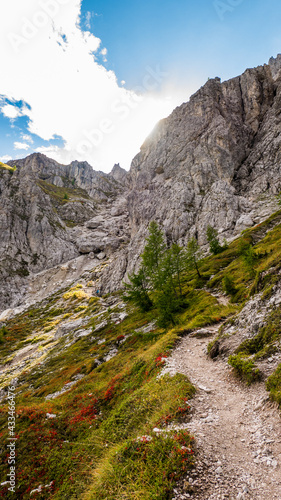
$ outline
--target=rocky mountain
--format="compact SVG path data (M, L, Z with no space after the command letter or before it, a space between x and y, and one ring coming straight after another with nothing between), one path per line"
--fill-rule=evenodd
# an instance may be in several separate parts
M281 409L281 208L276 197L281 187L280 154L281 55L267 65L247 71L241 76L222 83L218 78L208 81L191 99L158 124L134 159L129 173L116 164L110 174L96 172L85 162L62 165L40 154L0 165L0 439L0 480L2 496L8 499L53 498L117 499L126 498L141 500L170 498L174 500L230 498L260 500L280 499ZM147 234L147 226L153 218L164 228L168 243L176 241L183 245L194 235L206 253L199 263L200 276L190 267L180 274L182 299L180 307L174 309L174 319L163 328L157 307L157 291L151 292L152 308L145 312L128 302L120 289L126 274L137 267ZM206 245L206 227L211 223L228 242L219 254L210 254ZM8 468L16 454L16 468Z
M0 223L1 229L0 252L0 279L1 283L0 300L1 308L20 304L29 285L30 279L37 273L74 259L85 253L89 253L93 250L100 252L106 248L109 253L111 246L119 246L119 240L115 237L105 238L109 233L92 231L100 224L91 225L91 229L84 227L85 223L100 213L100 206L109 206L109 214L113 209L115 201L125 189L113 176L94 171L86 162L74 162L68 166L61 165L41 154L33 154L25 159L10 163L11 167L16 165L16 170L10 171L4 168L0 168ZM120 167L114 170L120 175L127 175Z
M72 162L69 166L62 165L40 154L33 154L25 159L8 162L17 169L12 173L0 168L0 201L1 247L0 276L1 286L0 309L19 305L29 299L28 292L37 274L76 259L85 266L95 267L104 258L107 263L98 283L105 293L119 288L127 272L135 268L144 244L145 232L150 221L154 219L163 226L168 240L184 244L194 235L203 246L206 242L206 229L209 224L217 227L222 238L231 239L247 228L259 223L272 213L277 206L276 195L281 190L281 54L264 66L246 70L243 75L224 82L217 78L209 80L190 100L179 107L166 119L160 122L144 143L139 154L134 158L129 173L116 164L109 175L94 171L87 162Z

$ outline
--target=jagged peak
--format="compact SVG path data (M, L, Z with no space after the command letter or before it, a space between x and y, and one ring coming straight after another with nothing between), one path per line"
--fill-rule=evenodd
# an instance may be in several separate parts
M121 182L119 181L124 181L128 174L128 172L120 166L120 164L119 163L114 165L110 173L110 174L115 180Z
M268 63L270 67L272 75L275 81L280 75L281 67L281 53L277 54L276 58L272 57L270 58Z

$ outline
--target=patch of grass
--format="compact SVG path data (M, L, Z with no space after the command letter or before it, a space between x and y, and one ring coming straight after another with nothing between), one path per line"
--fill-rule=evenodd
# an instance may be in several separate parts
M158 435L154 433L140 437L140 439L130 439L112 450L108 458L102 462L95 473L96 480L93 488L84 496L85 500L112 500L116 499L137 500L161 500L169 498L176 481L184 474L194 466L193 447L193 440L186 430Z
M228 362L234 369L237 375L242 378L242 380L246 381L248 385L252 384L252 383L260 380L261 376L259 369L255 368L253 360L246 357L242 353L238 353L240 354L233 355L229 357Z
M70 290L63 295L64 300L76 300L81 301L85 299L89 300L88 299L90 298L88 294L87 293L83 291L82 286L78 284L74 287L70 288Z
M280 364L273 374L268 378L266 385L267 390L270 391L270 395L271 399L275 401L281 406L281 364Z
M218 303L217 299L208 292L204 290L192 290L186 297L188 307L181 317L181 321L187 329L193 329L214 324L219 322L232 314L236 313L239 308L235 305L230 304L226 306Z
M242 342L235 352L237 354L241 353L246 356L253 355L255 360L270 356L274 352L277 350L276 343L281 337L281 312L280 308L277 309L273 310L267 320L266 325L261 328L260 329L257 335L252 338Z
M1 162L0 163L0 169L9 171L11 173L15 172L17 168L16 166L12 167L8 165Z
M38 183L39 187L43 190L45 194L49 195L50 199L56 206L63 205L66 203L77 201L82 198L83 201L90 199L89 195L82 189L73 187L71 183L70 184L71 187L59 187L47 182L43 180L39 180Z

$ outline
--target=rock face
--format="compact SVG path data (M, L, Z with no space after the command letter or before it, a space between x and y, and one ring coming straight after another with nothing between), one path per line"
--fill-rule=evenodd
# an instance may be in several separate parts
M163 224L170 239L184 241L191 235L198 235L199 241L204 244L207 225L212 224L227 237L231 236L241 215L245 215L246 227L252 219L252 224L259 221L258 211L251 213L256 209L258 196L262 194L274 195L279 192L281 184L281 174L280 165L281 153L280 144L281 140L280 113L281 85L280 55L277 60L271 60L269 65L246 71L242 76L223 83L217 78L209 81L185 104L176 109L170 117L160 123L143 145L140 152L133 161L130 173L131 189L129 197L129 207L131 222L136 233L140 225L152 219L156 219Z
M0 249L0 310L20 304L28 276L78 257L81 253L98 252L106 248L109 254L113 245L114 249L120 245L116 232L116 224L114 220L114 235L110 231L110 225L104 233L97 234L83 225L92 218L110 201L109 213L117 195L123 192L122 186L112 176L93 171L87 163L74 162L69 166L61 165L41 154L33 154L25 159L10 163L18 168L12 173L5 169L0 169L0 226L1 230ZM88 250L81 244L82 240L88 244Z
M209 224L217 228L222 238L231 239L243 230L260 222L278 208L275 195L281 191L281 54L275 59L271 59L267 65L245 71L243 75L222 83L218 78L210 80L186 103L179 107L166 119L161 121L144 143L139 154L133 159L127 182L130 187L127 192L128 207L131 232L131 239L126 256L129 271L133 270L144 244L145 235L149 221L156 220L164 228L168 242L177 241L183 245L194 235L203 246L206 242L206 229ZM120 261L107 270L111 275L120 272Z
M206 242L206 230L209 223L217 228L222 238L233 238L244 229L262 221L277 208L276 195L281 189L281 54L275 59L271 57L269 64L245 71L243 75L222 83L219 78L211 79L186 103L179 107L166 119L161 121L144 143L139 154L134 158L129 174L116 164L110 174L93 171L88 163L74 161L69 166L62 165L40 154L33 154L25 159L9 162L18 169L13 173L0 169L0 223L1 227L0 256L0 310L21 303L27 274L39 272L82 255L99 255L108 260L103 273L101 288L106 293L119 287L126 274L136 267L143 247L149 222L154 219L164 227L168 242L176 241L183 245L194 235L203 246Z

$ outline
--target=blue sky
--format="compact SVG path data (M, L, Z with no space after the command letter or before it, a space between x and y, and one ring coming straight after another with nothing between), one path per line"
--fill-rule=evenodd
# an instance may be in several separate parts
M227 0L219 2L211 0L182 0L172 1L154 0L140 2L128 0L112 1L96 0L84 0L82 4L82 12L85 17L87 12L91 12L91 27L96 36L100 37L108 51L108 67L114 70L120 80L126 80L128 86L133 87L139 84L143 76L145 66L159 64L169 73L172 81L182 87L191 79L205 81L207 77L219 76L223 79L228 79L243 72L246 68L266 63L269 58L281 51L281 34L280 30L281 14L281 5L279 0Z
M87 159L94 168L109 171L116 161L126 168L157 121L171 112L174 107L185 101L210 77L219 76L224 80L241 74L246 68L266 63L268 59L281 51L281 0L199 0L195 1L183 0L174 1L154 0L140 2L131 0L52 0L52 9L43 6L50 0L12 0L0 6L0 60L3 70L0 81L0 159L20 158L35 151L41 151L63 163Z

